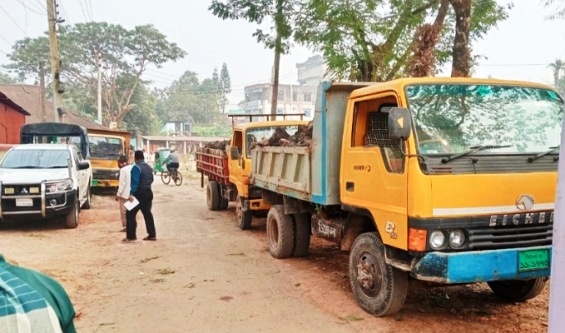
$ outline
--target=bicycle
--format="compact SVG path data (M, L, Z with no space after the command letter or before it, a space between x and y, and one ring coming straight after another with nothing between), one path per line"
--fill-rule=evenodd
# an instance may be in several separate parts
M171 181L171 178L176 186L180 186L182 183L182 179L183 181L182 174L175 168L171 168L172 174L169 174L168 170L166 170L161 172L161 179L164 184L168 185Z

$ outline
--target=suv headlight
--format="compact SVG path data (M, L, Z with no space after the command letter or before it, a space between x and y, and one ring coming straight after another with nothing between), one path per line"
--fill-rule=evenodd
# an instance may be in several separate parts
M72 189L73 184L71 179L67 179L65 180L50 182L46 183L46 193L51 193L62 192L67 191Z

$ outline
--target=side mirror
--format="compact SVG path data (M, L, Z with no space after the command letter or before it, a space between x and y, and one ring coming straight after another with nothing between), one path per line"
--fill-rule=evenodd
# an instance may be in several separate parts
M90 168L90 164L89 163L85 161L82 161L78 163L78 169L80 170L84 170Z
M236 146L232 146L230 149L230 156L232 160L236 160L240 158L241 156L240 151L239 153L239 148Z
M395 107L390 109L389 113L388 122L389 138L395 140L401 139L406 140L409 138L411 130L411 115L409 110L406 108Z

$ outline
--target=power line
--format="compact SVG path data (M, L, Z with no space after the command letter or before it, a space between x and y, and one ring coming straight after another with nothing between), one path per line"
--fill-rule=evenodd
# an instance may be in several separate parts
M82 0L78 0L81 10L82 13L85 19L85 22L88 22L89 21L83 5Z
M44 16L48 16L47 15L45 12L45 8L40 8L38 9L36 5L34 8L33 8L26 4L25 0L15 0L17 1L21 4L22 4L25 9L37 14ZM30 5L33 4L37 5L36 4L32 2Z
M0 5L0 10L1 8L8 17L24 34L27 38L27 34L25 30L21 28L21 27L11 16L4 8L4 7Z

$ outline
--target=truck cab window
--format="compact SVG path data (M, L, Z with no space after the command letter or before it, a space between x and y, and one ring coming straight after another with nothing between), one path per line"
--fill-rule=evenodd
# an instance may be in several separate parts
M381 153L387 171L394 173L402 173L404 170L404 157L401 152L400 148L401 140L392 140L389 138L388 125L388 111L393 107L398 106L396 97L392 96L386 96L381 98L357 102L355 105L355 127L353 133L353 146L368 147L378 147Z

